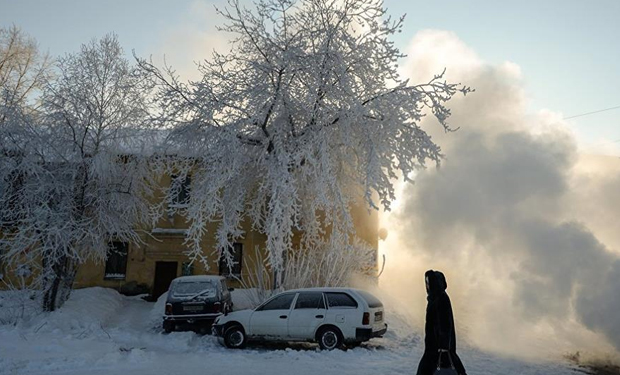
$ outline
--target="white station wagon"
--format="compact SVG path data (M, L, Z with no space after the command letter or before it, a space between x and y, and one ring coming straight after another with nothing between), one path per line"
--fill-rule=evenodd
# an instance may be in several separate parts
M351 347L375 337L382 337L385 333L388 325L384 323L384 310L381 301L366 291L348 288L309 288L285 291L271 298L253 310L242 310L219 316L215 321L211 331L229 348L243 348L248 340L277 341L303 341L318 342L321 348L329 350L342 347L346 344Z

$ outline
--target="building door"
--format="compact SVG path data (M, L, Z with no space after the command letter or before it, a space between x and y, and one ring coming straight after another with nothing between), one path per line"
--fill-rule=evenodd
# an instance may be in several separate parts
M155 273L152 296L155 300L161 296L164 293L168 291L171 281L177 277L177 273L178 262L156 262Z

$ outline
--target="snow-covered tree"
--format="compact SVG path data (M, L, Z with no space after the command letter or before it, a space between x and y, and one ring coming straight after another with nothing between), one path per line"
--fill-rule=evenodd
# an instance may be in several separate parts
M388 208L394 197L393 180L400 174L406 178L414 171L425 167L428 161L438 163L442 157L440 148L418 124L426 112L432 113L447 131L450 112L444 105L456 92L468 93L467 87L445 82L440 74L421 84L411 84L399 77L397 61L403 56L390 40L391 35L400 31L403 20L389 18L380 0L264 0L256 2L251 10L231 0L227 8L218 11L226 19L222 30L233 35L231 52L224 54L216 53L198 66L203 78L184 84L170 67L158 68L147 60L137 60L158 85L159 120L169 131L168 146L181 162L173 167L180 174L193 174L189 204L183 210L189 222L188 239L192 259L207 262L200 244L208 221L220 222L216 234L219 249L230 262L230 241L244 235L240 223L249 219L254 228L266 235L269 263L276 271L283 271L287 249L293 248L294 236L301 236L298 247L308 251L349 245L354 231L349 208L362 197L371 209Z
M17 139L24 135L18 124L26 115L35 113L38 103L33 99L40 91L50 77L52 60L48 55L40 52L35 40L27 35L15 25L9 28L0 28L0 148L4 151L10 150Z
M49 56L40 52L35 40L27 35L16 26L8 28L0 28L0 105L4 108L24 105L35 90L40 90L49 78L51 61ZM6 119L0 116L0 125ZM6 113L2 111L0 115Z
M2 235L0 242L5 258L14 263L28 263L38 267L44 309L53 310L65 301L71 289L78 265L89 259L102 260L106 258L110 240L139 242L138 227L149 218L149 207L146 199L150 192L152 175L148 165L148 115L147 86L142 74L123 57L123 50L113 34L84 45L79 52L58 59L56 77L44 86L40 100L40 111L33 113L13 113L10 126L3 131L3 147L0 162L0 196Z

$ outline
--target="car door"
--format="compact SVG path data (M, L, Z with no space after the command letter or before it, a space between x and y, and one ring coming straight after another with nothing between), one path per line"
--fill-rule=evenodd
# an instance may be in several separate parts
M328 312L326 315L326 323L331 323L337 326L341 331L345 338L355 338L355 328L362 323L363 313L358 307L358 304L352 296L345 292L326 292L325 296L328 308Z
M255 310L250 319L250 335L274 339L284 339L288 337L288 320L291 307L297 293L283 293L273 298Z
M326 307L322 292L300 292L297 297L295 304L290 314L288 321L288 334L291 338L298 339L313 339L315 331L324 320L325 317Z

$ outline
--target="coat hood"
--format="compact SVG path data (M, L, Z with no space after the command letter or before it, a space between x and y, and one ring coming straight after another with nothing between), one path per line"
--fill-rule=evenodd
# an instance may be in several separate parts
M445 291L447 287L447 283L444 275L441 271L428 270L425 274L425 278L428 282L427 294L430 296L434 296L439 294Z

